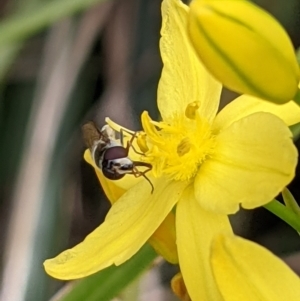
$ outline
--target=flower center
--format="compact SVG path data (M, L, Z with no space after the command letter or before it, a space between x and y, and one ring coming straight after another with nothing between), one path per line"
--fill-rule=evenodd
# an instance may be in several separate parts
M179 157L180 155L180 157L186 154L190 151L191 147L191 145L189 141L189 139L190 138L187 137L183 138L177 147L177 153Z
M164 122L156 122L151 119L146 111L142 115L142 123L144 131L138 138L138 144L145 155L144 160L152 165L153 169L153 175L158 177L164 174L171 176L174 180L189 180L195 176L201 165L213 152L215 142L211 130L210 124L204 118L200 117L197 111L199 107L198 102L193 102L186 107L185 114L173 116L172 120L168 123Z

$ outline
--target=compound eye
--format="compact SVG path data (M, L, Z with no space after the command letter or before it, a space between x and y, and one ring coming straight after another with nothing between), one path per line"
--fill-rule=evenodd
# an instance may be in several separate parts
M127 157L127 150L123 147L119 146L115 146L107 149L106 150L104 154L104 160L113 160L122 158Z

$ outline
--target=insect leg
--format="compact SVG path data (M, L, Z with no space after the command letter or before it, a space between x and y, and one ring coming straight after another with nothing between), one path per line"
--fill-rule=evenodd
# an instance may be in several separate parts
M141 152L137 151L133 144L134 139L136 138L137 132L134 132L132 133L122 128L121 127L120 133L120 137L121 143L124 147L124 135L123 131L124 132L131 135L131 139L127 142L126 149L129 153L129 148L132 147L133 151L138 154L144 156L145 154Z
M134 161L134 169L133 167L132 173L135 177L139 177L142 176L148 181L151 186L151 194L153 193L154 189L154 187L152 183L148 177L147 178L146 173L150 171L152 169L152 165L148 163L144 162ZM140 166L147 167L147 169L143 171L140 171L135 167Z

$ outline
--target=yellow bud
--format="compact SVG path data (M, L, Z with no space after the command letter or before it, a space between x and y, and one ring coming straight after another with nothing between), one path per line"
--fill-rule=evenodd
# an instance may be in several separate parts
M188 30L191 41L200 59L209 71L228 88L239 93L253 95L277 103L284 103L294 98L297 92L299 80L299 69L292 44L284 29L271 15L249 1L241 0L194 0L190 6L188 25Z
M191 300L188 293L181 273L178 273L172 278L171 283L171 287L173 291L178 298L183 301L191 301Z

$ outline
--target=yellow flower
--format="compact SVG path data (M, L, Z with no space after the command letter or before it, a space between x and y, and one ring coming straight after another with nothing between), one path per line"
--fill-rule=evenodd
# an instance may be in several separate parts
M295 301L300 300L299 276L292 272L289 267L265 248L257 244L233 235L218 235L213 239L210 251L210 263L217 286L223 301L251 301L255 300L272 301L277 301L288 300ZM189 301L191 300L181 273L179 273L173 277L171 282L172 288L175 294L183 301ZM218 300L211 296L211 300Z
M254 243L235 236L219 236L214 239L212 247L211 258L212 269L219 289L223 298L222 301L251 301L255 300L274 301L279 301L286 300L295 301L300 300L300 286L299 276L292 272L289 267L270 252L264 248Z
M237 92L253 95L277 103L284 103L294 98L298 89L300 77L299 69L292 44L287 34L280 24L269 14L251 2L243 0L225 0L221 1L209 0L193 0L189 15L188 29L191 41L199 57L211 73L227 87Z
M291 140L291 134L286 124L292 124L300 121L300 108L293 102L280 106L247 96L237 98L217 115L221 86L206 70L199 61L190 44L185 29L187 25L188 7L178 0L164 0L162 4L163 23L161 33L160 49L164 65L158 89L158 105L163 121L159 122L152 121L146 112L142 115L143 131L138 142L146 153L140 159L151 163L153 167L151 179L154 186L153 195L149 183L141 178L136 180L131 175L113 183L104 178L100 171L91 160L89 150L85 152L85 157L95 168L100 180L113 204L103 224L86 237L83 242L71 249L63 252L55 258L46 260L44 264L48 274L59 279L73 279L87 276L113 264L120 265L136 253L162 224L170 225L167 217L176 204L176 218L175 222L179 263L191 300L222 300L209 261L211 243L216 233L233 234L227 215L236 212L240 205L246 208L254 208L268 202L280 192L293 178L297 159L297 152ZM109 121L110 126L117 130L119 126ZM157 249L161 248L157 242Z

